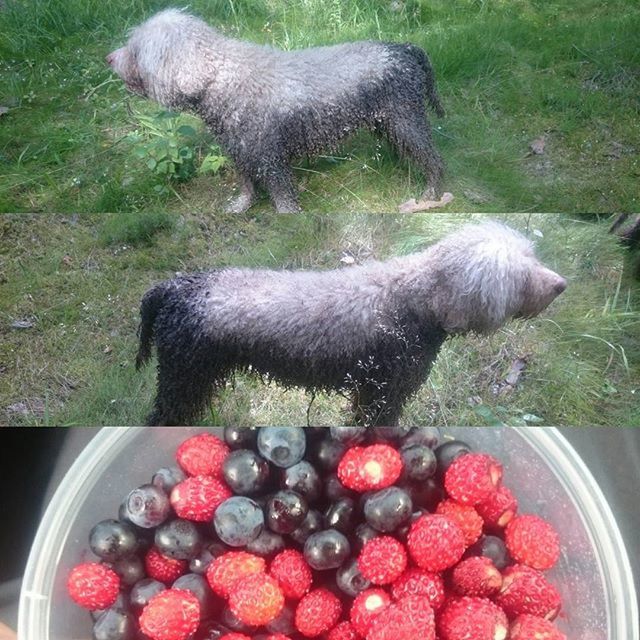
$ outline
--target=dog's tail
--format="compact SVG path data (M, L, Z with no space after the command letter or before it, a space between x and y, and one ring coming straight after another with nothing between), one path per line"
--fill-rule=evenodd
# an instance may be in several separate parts
M421 48L409 42L406 46L408 51L423 69L426 77L426 97L430 105L438 117L444 117L445 111L436 88L435 74L429 58L426 52Z
M168 287L168 283L160 283L146 292L142 299L140 309L140 323L138 328L139 348L136 358L135 365L137 372L146 364L150 357L153 344L154 334L154 326L157 315L163 304Z

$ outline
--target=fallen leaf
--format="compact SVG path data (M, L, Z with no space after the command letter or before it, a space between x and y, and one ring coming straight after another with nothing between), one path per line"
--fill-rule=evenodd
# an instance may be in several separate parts
M419 200L413 199L404 203L399 206L399 212L404 213L414 213L444 206L452 201L454 197L452 193L444 192L439 200L429 200L425 199Z

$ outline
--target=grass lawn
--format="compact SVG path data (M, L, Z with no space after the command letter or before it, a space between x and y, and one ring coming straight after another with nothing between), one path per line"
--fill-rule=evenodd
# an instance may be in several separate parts
M365 38L416 42L430 53L448 117L434 122L436 143L448 164L445 187L456 196L446 211L532 211L597 212L639 210L640 90L639 3L627 0L397 0L193 0L189 8L231 35L288 49ZM4 0L0 20L0 212L219 211L235 183L233 166L178 182L149 169L148 142L155 139L146 119L161 111L157 105L129 94L106 66L103 56L125 41L127 30L170 2L163 0L48 0ZM421 191L420 179L383 144L363 133L344 144L335 156L300 161L295 172L303 190L301 202L305 210L316 213L396 211L398 204ZM213 142L196 119L182 118L196 127L194 134L177 141L193 153L197 167ZM544 137L544 153L531 153L529 143ZM264 199L251 212L256 217L271 207Z
M487 217L480 214L434 213L403 216L349 213L281 216L256 212L240 216L202 213L178 214L140 212L103 214L13 214L0 217L0 424L62 424L67 425L140 424L148 413L154 391L154 365L136 374L133 363L137 347L136 331L140 297L152 284L180 272L229 265L300 268L348 268L341 260L349 255L356 262L402 254L429 244L469 219ZM535 238L541 260L567 278L570 286L539 319L511 322L491 337L462 336L446 342L428 381L405 409L403 422L422 425L552 424L557 425L640 425L640 287L625 272L625 252L608 232L608 217L534 213L495 216ZM339 396L319 395L311 405L308 393L264 384L250 376L240 375L213 403L202 424L306 424L333 425L345 421L347 402ZM504 381L512 367L525 361L525 370L511 389Z

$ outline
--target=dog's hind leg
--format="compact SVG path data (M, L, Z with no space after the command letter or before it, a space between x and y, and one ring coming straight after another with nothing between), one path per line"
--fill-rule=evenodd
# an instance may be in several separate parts
M275 208L278 213L297 213L301 211L298 201L298 193L294 181L293 172L289 166L282 161L271 161L269 168L264 174L263 180L272 202Z
M255 185L252 179L248 176L244 174L240 174L241 180L240 191L238 195L231 200L225 208L225 213L234 213L238 214L243 213L249 209L253 205L257 198Z

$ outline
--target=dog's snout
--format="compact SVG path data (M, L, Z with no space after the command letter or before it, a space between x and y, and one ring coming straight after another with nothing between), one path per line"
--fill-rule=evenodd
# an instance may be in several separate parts
M565 291L567 284L567 280L560 276L559 275L554 285L554 290L557 295L559 295Z
M115 52L111 52L105 57L106 61L109 66L113 66L113 64L115 60Z

